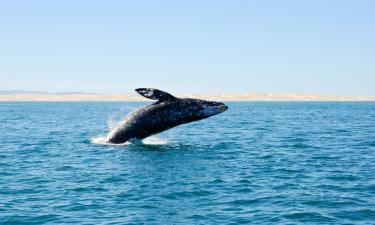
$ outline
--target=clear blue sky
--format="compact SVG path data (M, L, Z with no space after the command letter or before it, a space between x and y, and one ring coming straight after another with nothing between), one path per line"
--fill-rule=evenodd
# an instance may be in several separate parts
M215 0L157 1L85 1L81 0L45 1L2 1L0 8L0 89L13 89L53 91L129 92L138 87L155 87L181 93L260 92L283 93L306 93L352 95L375 95L375 1L353 0L275 1L219 1Z

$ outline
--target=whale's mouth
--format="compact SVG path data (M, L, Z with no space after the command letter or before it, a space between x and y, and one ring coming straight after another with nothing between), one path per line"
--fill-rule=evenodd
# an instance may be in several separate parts
M228 106L225 105L225 104L217 102L212 102L210 106L205 107L203 112L206 117L210 117L224 112L227 110L228 110Z
M220 106L219 105L219 110L221 113L224 112L228 110L228 106L224 104Z
M228 111L228 106L223 103L219 102L215 102L214 104L215 105L211 107L215 109L213 110L217 112L217 113L221 113L226 111L227 109Z

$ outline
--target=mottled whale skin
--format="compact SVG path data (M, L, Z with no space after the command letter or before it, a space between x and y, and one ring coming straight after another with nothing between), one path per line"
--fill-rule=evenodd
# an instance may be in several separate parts
M198 99L184 98L177 98L168 93L152 88L139 88L134 91L136 91L143 96L150 99L157 100L157 102L142 108L130 114L111 131L107 137L107 142L117 144L119 144L138 139L140 140L152 135L159 133L179 125L196 121L210 117L226 111L229 108L224 104L219 102L207 101Z

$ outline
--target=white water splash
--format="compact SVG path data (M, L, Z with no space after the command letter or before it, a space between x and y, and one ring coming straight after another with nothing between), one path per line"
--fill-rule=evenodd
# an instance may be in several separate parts
M109 129L110 130L114 129L119 122L119 121L116 116L112 115L108 118L107 123L107 125Z
M143 140L142 141L143 144L148 145L165 145L169 143L169 140L163 138L157 137L149 137Z
M165 145L169 143L170 142L166 139L157 137L149 137L145 139L141 140L137 140L137 139L125 142L126 143L117 144L109 143L107 140L107 136L99 136L91 139L91 143L101 145L111 145L118 146L137 145Z
M111 131L113 129L126 118L131 114L139 109L139 107L129 106L124 106L126 107L122 107L118 112L116 112L109 116L107 123L108 129Z
M109 143L107 139L108 135L118 124L124 121L124 117L128 118L131 114L139 109L139 107L135 107L125 106L127 107L123 107L120 111L113 114L108 118L107 123L109 129L109 133L106 135L105 136L101 135L97 137L95 137L91 139L91 143L101 145L113 145L117 146L136 145L164 145L168 143L168 140L162 138L156 137L155 136L146 138L142 140L138 140L136 139L128 141L124 143L118 144ZM129 114L129 110L131 110L130 112Z

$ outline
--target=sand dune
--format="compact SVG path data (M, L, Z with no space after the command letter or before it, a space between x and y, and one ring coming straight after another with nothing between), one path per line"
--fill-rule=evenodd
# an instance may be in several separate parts
M178 96L181 97L199 98L203 99L222 101L375 101L375 96L334 96L324 95L302 94L279 94L257 93L250 93L246 94L228 94L206 95L193 94ZM12 94L6 93L0 94L0 101L146 101L148 100L137 94L105 94L83 93L40 93L42 92L32 93L18 93Z

